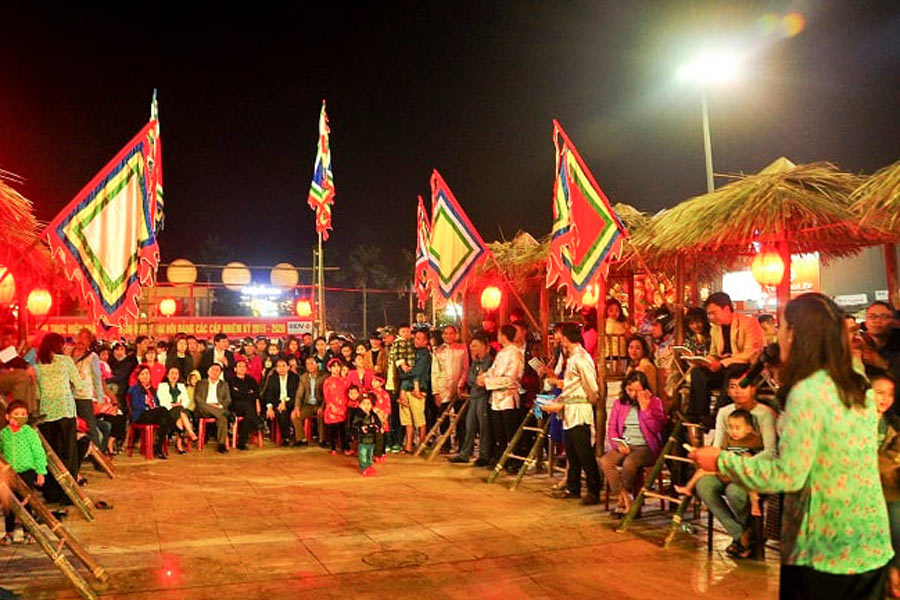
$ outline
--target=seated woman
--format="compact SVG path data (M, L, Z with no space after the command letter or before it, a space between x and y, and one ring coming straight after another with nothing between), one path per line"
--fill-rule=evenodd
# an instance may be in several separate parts
M176 447L180 455L185 453L184 444L185 435L195 442L197 437L193 430L191 417L186 407L188 403L188 393L185 384L180 382L181 370L177 365L173 365L168 370L166 378L160 385L157 391L159 405L169 410L172 421L177 431L173 431L176 435Z
M622 395L614 404L609 418L607 444L610 449L600 458L600 465L610 488L610 496L618 496L618 503L615 513L621 515L628 512L640 469L654 464L662 447L662 433L666 423L666 417L661 399L652 394L647 377L644 372L636 370L627 375L622 385ZM621 476L616 468L622 466Z
M684 346L688 348L694 356L705 356L709 354L710 340L710 324L705 310L698 307L693 307L688 310L685 316L684 327Z
M625 374L627 376L635 372L641 372L645 375L648 382L651 393L655 395L657 392L657 368L653 362L648 344L644 337L636 335L629 339L627 347L628 362Z
M168 410L159 405L156 392L151 383L151 373L149 365L143 364L136 367L135 374L136 384L130 387L127 393L128 402L131 409L131 423L157 425L159 429L154 444L154 454L156 458L165 460L166 456L162 453L162 442L169 437L172 427L172 419Z

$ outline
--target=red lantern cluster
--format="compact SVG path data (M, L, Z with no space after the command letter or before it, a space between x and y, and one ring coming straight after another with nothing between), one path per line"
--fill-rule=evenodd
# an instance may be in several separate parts
M496 310L500 306L502 299L502 292L497 286L488 286L483 291L481 295L481 306L483 310L488 311Z

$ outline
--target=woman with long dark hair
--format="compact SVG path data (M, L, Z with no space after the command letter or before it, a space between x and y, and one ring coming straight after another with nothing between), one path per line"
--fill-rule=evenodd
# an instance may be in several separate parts
M82 398L91 398L92 390L82 378L72 358L63 354L64 338L56 333L49 333L42 338L37 354L37 361L34 367L37 378L39 401L39 414L44 415L44 421L38 426L40 431L54 451L65 465L73 477L77 478L78 464L76 441L76 413L75 396ZM50 474L44 489L44 495L49 502L55 502L63 499L62 489Z
M785 409L779 422L780 438L777 456L764 454L747 458L709 446L693 451L692 456L701 469L716 471L749 490L764 493L786 493L782 521L782 559L780 593L782 599L835 598L880 599L884 596L885 568L893 555L886 507L879 481L876 406L865 378L852 369L851 353L840 309L829 297L811 292L795 299L786 306L783 326L777 331L783 367L779 395Z
M709 352L711 333L711 327L705 310L698 307L693 307L688 310L685 316L684 325L684 346L690 349L694 356L706 356Z
M627 365L625 373L626 377L635 371L644 372L648 381L649 387L653 394L657 394L657 369L654 363L653 363L649 345L644 337L637 335L633 335L628 341L626 346L627 358Z

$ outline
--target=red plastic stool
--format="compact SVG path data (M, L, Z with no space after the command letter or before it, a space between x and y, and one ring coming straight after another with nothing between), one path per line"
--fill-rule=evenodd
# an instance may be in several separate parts
M311 418L307 418L304 423L304 429L305 439L308 444L311 443Z
M140 433L140 442L139 451L147 460L153 460L154 456L153 450L154 444L154 439L158 426L151 424L130 423L131 428L126 436L127 440L126 446L130 458L133 454L135 430ZM168 447L167 440L162 440L162 451L164 455L168 454Z
M282 434L280 430L279 423L277 417L271 420L271 439L276 446L280 446L282 442Z
M232 427L231 444L232 447L236 448L238 443L238 431L239 423L244 420L244 416L237 416ZM263 434L261 430L253 433L250 439L261 449L263 446Z
M198 443L198 451L202 452L205 446L206 442L206 428L207 424L215 425L218 419L211 417L207 417L199 419ZM226 438L226 447L227 445L227 436Z

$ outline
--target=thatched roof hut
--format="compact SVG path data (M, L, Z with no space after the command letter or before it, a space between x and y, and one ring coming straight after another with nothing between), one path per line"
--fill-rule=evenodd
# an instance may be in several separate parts
M38 238L42 226L33 215L31 202L0 178L0 264L10 269L18 288L25 290L38 286L51 287L55 284L55 269L46 243ZM58 282L66 285L64 279Z
M863 225L884 229L900 236L900 160L891 165L884 167L868 178L853 192L850 198L852 211L858 216Z
M692 198L659 215L652 227L653 243L662 253L677 252L713 254L725 257L748 251L752 242L770 243L787 242L791 252L818 252L826 259L854 254L863 247L878 243L882 237L874 229L861 227L851 210L848 198L861 181L858 176L841 171L833 164L825 162L797 165L782 156L757 174L730 176L736 180L713 192Z

